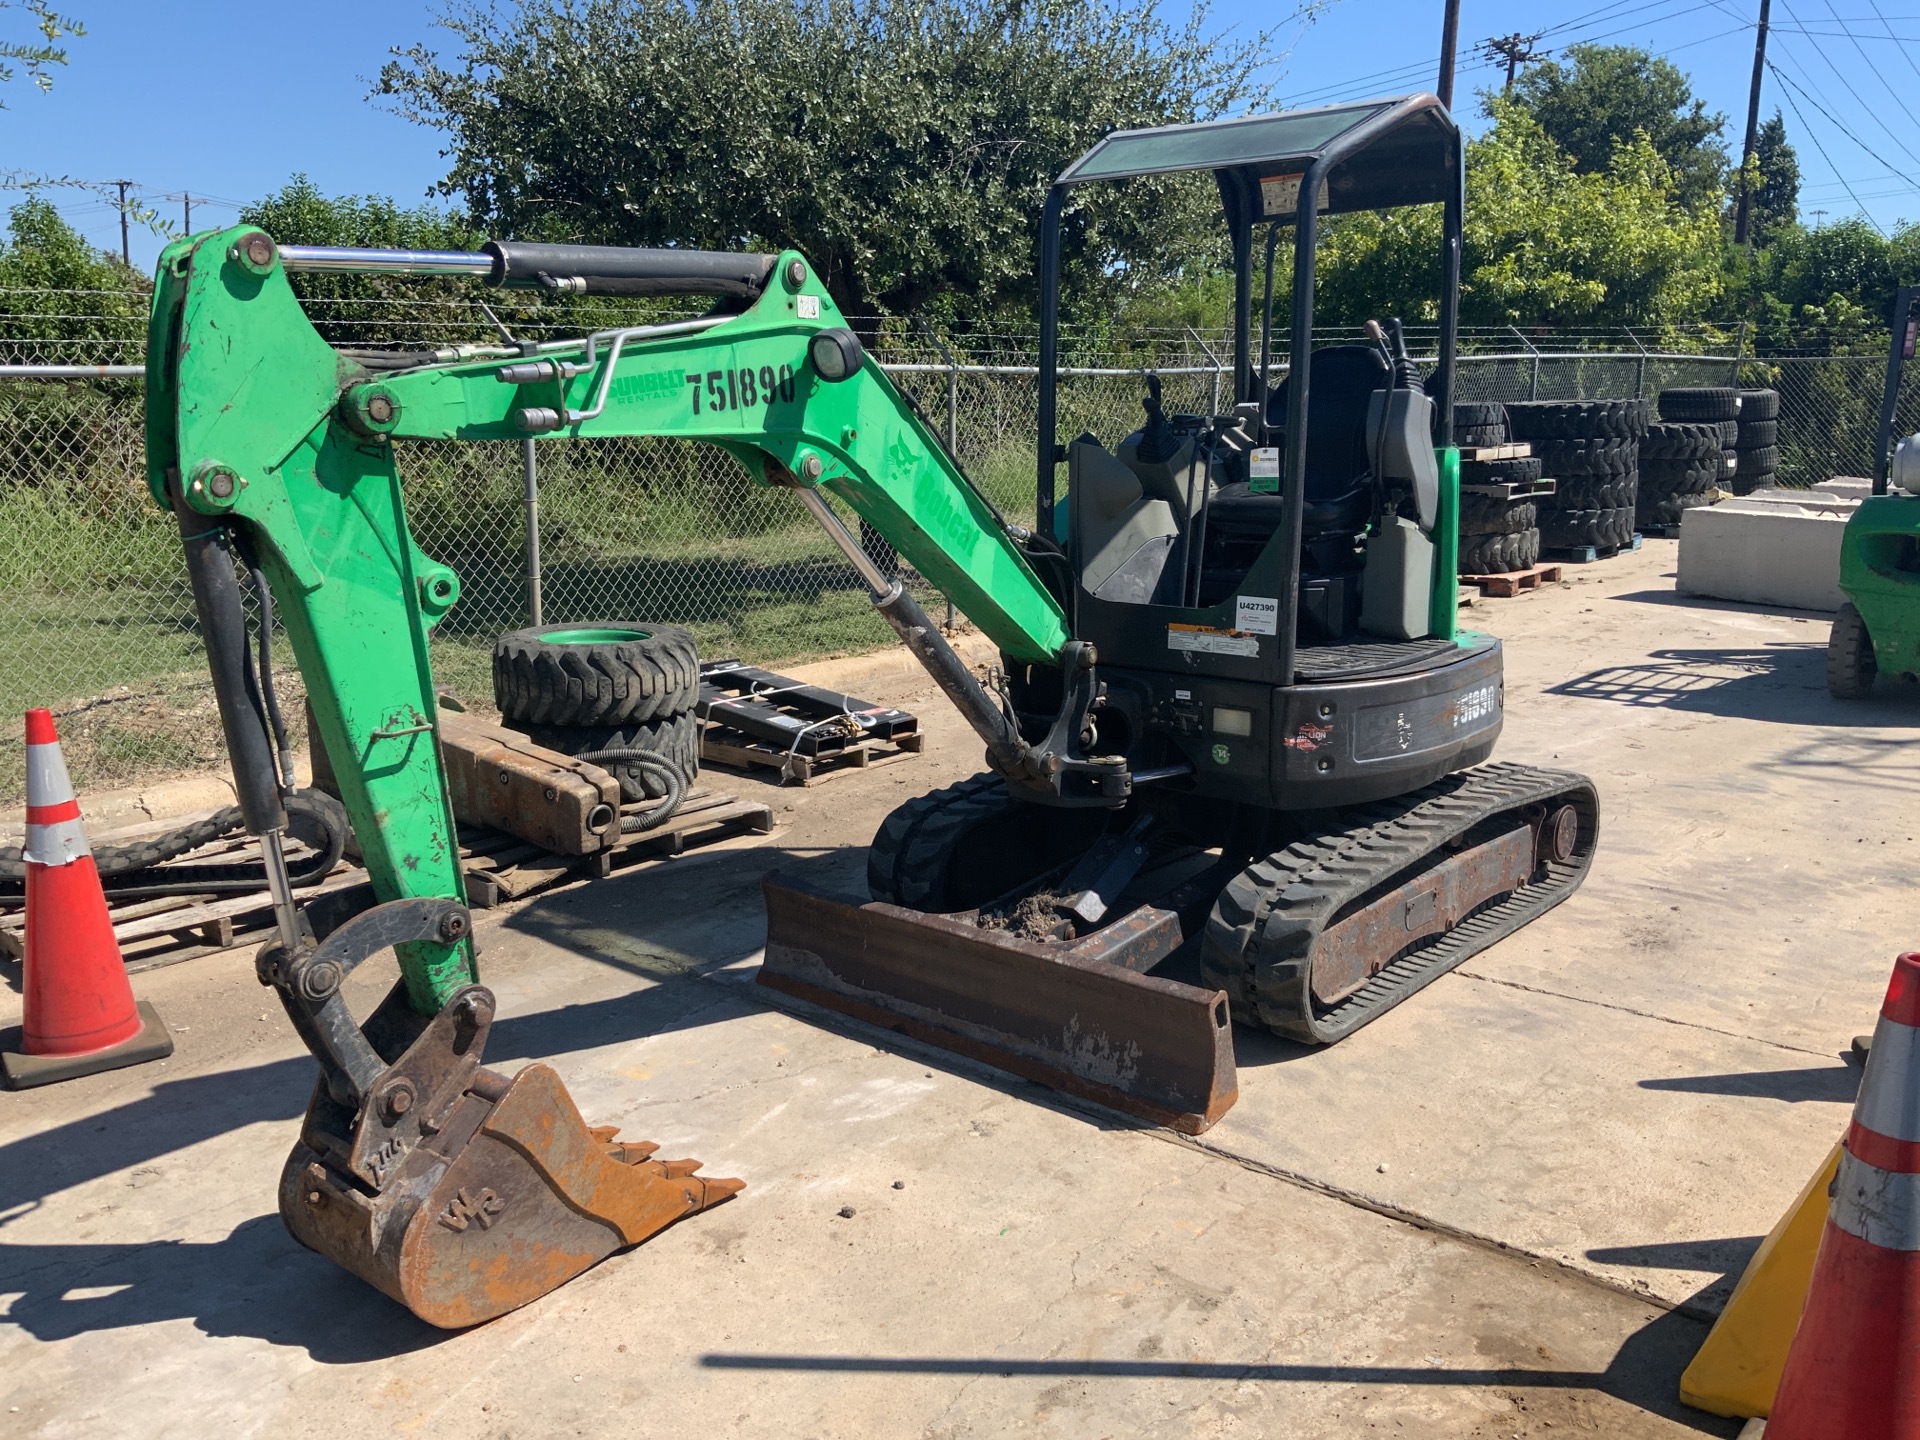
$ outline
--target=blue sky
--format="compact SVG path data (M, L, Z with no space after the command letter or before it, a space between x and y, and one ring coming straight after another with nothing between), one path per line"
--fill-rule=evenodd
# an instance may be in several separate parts
M374 192L418 202L444 171L437 135L402 121L365 97L389 49L448 39L433 23L438 0L334 0L326 6L213 4L206 0L62 0L89 28L48 95L16 80L0 113L0 166L90 180L133 179L141 195L179 221L181 193L203 197L194 222L230 220L235 203L260 197L302 170L329 192ZM1826 223L1861 211L1886 228L1919 212L1920 114L1920 0L1774 0L1769 55L1787 79L1767 75L1762 114L1780 106L1803 167L1802 211L1824 210ZM1755 0L1463 0L1458 95L1461 101L1497 75L1474 51L1487 36L1545 31L1543 48L1590 40L1636 44L1669 56L1692 76L1697 93L1728 116L1729 137L1737 146L1750 74ZM1433 87L1442 0L1329 0L1313 24L1284 26L1281 96L1290 106ZM61 209L99 245L119 248L118 220L110 204L66 194ZM1217 0L1213 15L1221 28L1250 30L1281 7L1255 0ZM134 260L148 265L160 242L135 230ZM19 11L0 11L0 20L17 27Z

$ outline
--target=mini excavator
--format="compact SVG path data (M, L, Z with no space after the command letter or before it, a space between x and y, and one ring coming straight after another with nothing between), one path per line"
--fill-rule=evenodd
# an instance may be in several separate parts
M177 515L248 830L260 837L278 928L257 962L321 1071L279 1198L292 1234L440 1326L468 1325L507 1311L739 1188L585 1123L554 1072L537 1064L506 1078L480 1063L495 1002L478 980L448 791L439 763L427 634L459 598L459 578L412 543L392 442L664 435L722 447L755 483L792 492L863 578L877 608L985 744L986 773L902 805L875 835L864 902L770 877L764 984L1095 1101L1197 1133L1234 1102L1231 1019L1313 1045L1336 1041L1566 897L1585 875L1598 834L1595 787L1581 776L1488 761L1503 720L1499 641L1455 630L1458 452L1449 442L1463 195L1462 139L1437 99L1416 97L1107 136L1058 178L1042 216L1036 524L1001 515L864 349L804 256L491 242L480 254L287 247L246 226L175 242L160 259L149 338L148 478L154 500ZM1235 276L1233 385L1223 414L1166 413L1158 380L1146 376L1142 425L1109 450L1090 433L1059 442L1059 274L1062 230L1079 186L1210 171L1222 202ZM711 296L708 314L533 345L412 354L335 350L304 316L287 276L300 269L439 275L566 294ZM1439 366L1423 383L1396 323L1368 326L1368 342L1314 346L1315 239L1322 215L1438 204ZM242 576L282 618L378 902L337 925L299 904L284 861L291 769L241 598ZM997 645L1002 663L977 676L896 578L868 557L831 500L870 526ZM401 980L364 1023L348 1012L340 987L353 968L390 948ZM1276 250L1292 235L1291 364L1273 385ZM1199 984L1153 972L1199 949ZM1255 350L1255 250L1265 243Z

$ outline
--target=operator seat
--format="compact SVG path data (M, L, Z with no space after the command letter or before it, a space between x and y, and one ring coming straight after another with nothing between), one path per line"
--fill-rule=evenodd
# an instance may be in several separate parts
M1312 351L1308 402L1304 542L1328 535L1357 534L1371 519L1373 499L1365 431L1370 396L1390 383L1390 369L1377 347L1341 344ZM1214 498L1208 521L1209 537L1220 526L1225 536L1264 543L1280 525L1283 506L1280 494L1251 492L1245 482L1223 486ZM1270 391L1267 407L1268 425L1284 428L1289 416L1291 375ZM1279 441L1283 459L1287 452L1284 429Z

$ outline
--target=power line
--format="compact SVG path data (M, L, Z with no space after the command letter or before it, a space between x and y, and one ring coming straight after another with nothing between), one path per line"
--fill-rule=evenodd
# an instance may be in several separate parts
M1838 170L1827 153L1817 133L1805 120L1790 90L1800 88L1779 69L1769 62L1768 67L1783 83L1790 87L1786 94L1786 98L1789 106L1793 111L1802 128L1828 166L1837 174ZM1885 231L1867 210L1865 205L1853 191L1850 184L1843 182L1849 196L1853 200L1860 211L1879 232L1885 237ZM1814 103L1809 95L1809 103ZM1862 149L1868 148L1861 144ZM1862 143L1856 139L1856 144ZM1827 113L1822 109L1823 114ZM1823 214L1826 212L1817 212ZM1831 120L1831 116L1827 117ZM1868 153L1872 153L1869 149Z
M1879 68L1871 60L1857 37L1849 35L1851 43L1885 90L1893 97L1896 103L1916 127L1920 127L1920 118L1916 116ZM1834 14L1835 20L1839 19L1838 13L1834 8L1832 0L1823 0L1829 11Z
M1811 42L1815 51L1838 81L1842 92L1862 107L1887 136L1916 163L1920 163L1920 153L1916 153L1880 116L1876 108L1867 104L1853 87L1852 83L1832 59L1818 38L1812 38ZM1799 20L1786 0L1780 0L1790 19Z

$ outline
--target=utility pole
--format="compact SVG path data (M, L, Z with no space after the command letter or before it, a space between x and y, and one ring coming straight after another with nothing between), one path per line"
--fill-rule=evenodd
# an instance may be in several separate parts
M190 192L184 192L182 196L183 210L183 235L192 234L191 216L192 208L192 198Z
M1504 60L1507 67L1505 90L1510 93L1519 65L1546 58L1551 52L1534 50L1534 44L1542 38L1542 34L1524 35L1516 33L1501 37L1492 37L1482 43L1481 52L1486 58L1496 61Z
M1769 22L1770 0L1760 0L1754 60L1750 88L1749 105L1742 157L1742 170L1735 225L1735 244L1744 244L1748 242L1751 201L1751 186L1746 169L1756 152L1760 105Z
M124 179L110 182L118 188L118 206L122 244L123 264L131 269L127 191L132 182Z
M1460 0L1445 0L1441 51L1437 91L1437 95L1443 105L1451 109L1453 100L1455 61L1457 47Z

